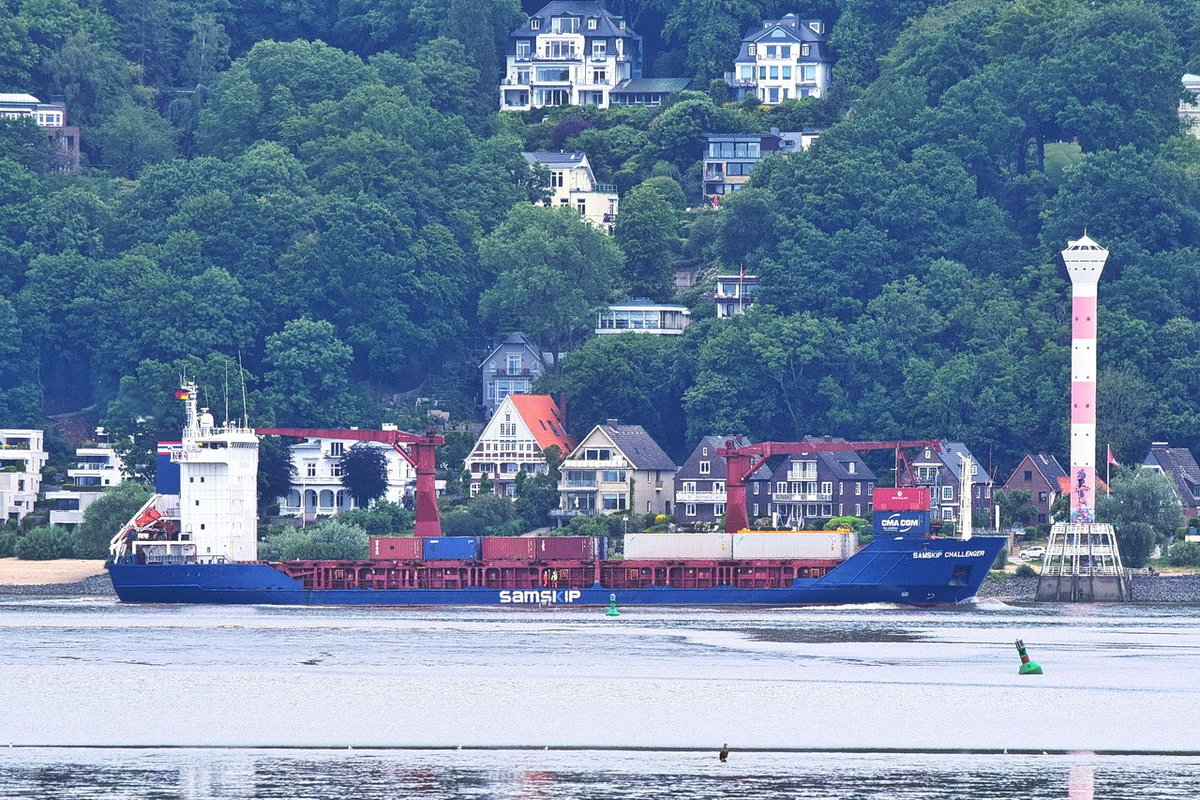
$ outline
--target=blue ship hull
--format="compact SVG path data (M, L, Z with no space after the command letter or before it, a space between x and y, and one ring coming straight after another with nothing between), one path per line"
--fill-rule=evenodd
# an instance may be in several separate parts
M621 606L650 605L692 606L717 605L797 606L884 603L924 605L954 604L974 596L994 560L1007 541L1004 537L977 537L968 541L930 538L878 538L820 578L799 578L783 588L683 588L660 586L638 589L593 587L572 589L522 589L469 588L449 589L306 589L302 582L265 563L173 564L114 563L107 565L115 591L123 602L152 603L413 606L452 605L608 605L613 598Z

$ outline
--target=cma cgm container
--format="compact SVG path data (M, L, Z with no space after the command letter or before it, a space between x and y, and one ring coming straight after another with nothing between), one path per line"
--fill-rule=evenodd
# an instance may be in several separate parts
M876 509L873 514L873 532L877 535L903 536L908 535L927 535L930 531L930 513L928 509L916 511L881 511Z
M699 559L715 559L724 560L732 558L732 534L722 533L637 533L624 535L624 556L626 560L645 559L669 559L676 560Z
M740 533L732 535L732 545L733 557L737 559L781 559L828 558L845 559L852 555L857 545L857 535L848 531L808 531L804 532L772 532Z
M486 560L521 561L533 561L538 559L538 540L533 537L482 537L482 557Z
M423 558L423 552L422 539L414 537L371 537L369 541L369 559L390 559L419 560Z
M423 539L423 556L425 560L477 560L480 555L480 537L428 537Z
M930 491L928 487L903 487L901 488L875 488L873 496L873 510L878 511L928 511L931 507Z
M587 561L606 558L606 540L593 537L537 537L536 541L539 560L580 560Z

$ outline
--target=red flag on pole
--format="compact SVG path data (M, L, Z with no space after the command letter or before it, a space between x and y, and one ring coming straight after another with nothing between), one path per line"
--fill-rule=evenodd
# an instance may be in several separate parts
M1110 444L1107 448L1107 464L1114 466L1120 466L1114 457L1111 448Z

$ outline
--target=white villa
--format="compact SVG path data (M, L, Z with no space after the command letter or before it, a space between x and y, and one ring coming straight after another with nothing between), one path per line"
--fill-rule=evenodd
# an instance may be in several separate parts
M44 431L31 429L0 429L0 514L0 518L7 520L20 520L33 510L40 490L42 477L41 471L47 464L48 456L44 446Z
M351 440L311 438L291 446L291 458L295 471L291 489L286 497L279 498L280 515L302 517L306 521L313 521L320 517L330 516L358 507L350 493L342 483L341 457L358 442ZM388 488L382 499L399 504L415 484L415 470L393 447L381 443L365 442L366 446L381 448L387 459Z
M831 77L832 60L826 23L820 20L800 19L794 14L789 14L779 20L766 20L759 29L750 32L744 38L732 72L726 72L725 80L734 100L740 101L749 95L755 95L762 104L774 105L786 100L807 97L821 97L828 89Z
M561 153L522 152L523 156L531 166L540 165L549 171L550 190L552 194L546 205L571 207L576 210L598 228L611 234L618 210L619 198L615 185L598 183L585 153Z

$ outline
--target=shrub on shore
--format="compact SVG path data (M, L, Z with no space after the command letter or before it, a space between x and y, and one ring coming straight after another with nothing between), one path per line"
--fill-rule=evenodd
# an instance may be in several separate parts
M52 560L73 557L73 537L65 528L55 525L34 528L15 541L14 552L17 558L25 560Z

